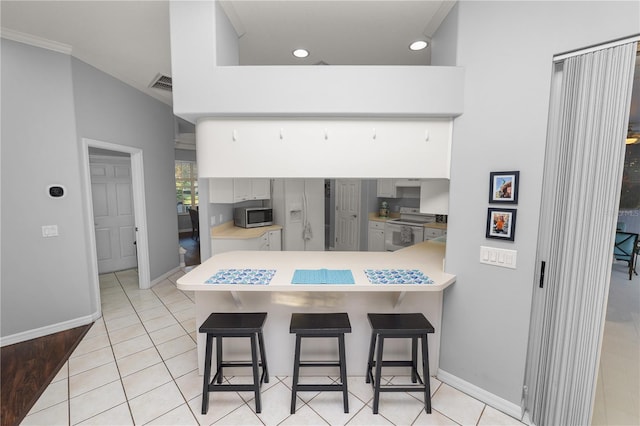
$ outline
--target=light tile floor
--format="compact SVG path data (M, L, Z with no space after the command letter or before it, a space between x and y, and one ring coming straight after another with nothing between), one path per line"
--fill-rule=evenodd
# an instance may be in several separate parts
M605 325L592 424L597 425L640 425L640 276L634 275L630 281L628 277L628 268L624 262L613 263Z
M23 421L21 425L199 425L478 425L522 425L519 421L500 412L435 379L431 379L433 413L427 416L419 393L385 393L381 399L378 416L371 413L372 390L362 377L348 377L350 414L343 413L341 394L335 392L299 393L296 415L289 414L291 377L274 377L262 388L263 412L256 415L252 394L243 392L211 393L210 398L211 407L206 415L200 415L202 379L197 370L194 294L177 290L175 282L183 273L178 273L148 290L138 289L137 274L134 270L102 275L100 281L103 317L94 324L65 365ZM387 377L391 383L401 383L407 377ZM247 377L232 377L231 382L247 381ZM333 377L315 378L330 383Z

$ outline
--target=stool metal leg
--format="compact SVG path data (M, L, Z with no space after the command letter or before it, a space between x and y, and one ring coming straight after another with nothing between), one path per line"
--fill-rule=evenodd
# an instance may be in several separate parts
M349 413L348 401L347 378L346 365L345 342L345 338L343 333L338 336L339 342L339 350L340 368L340 372L341 380L343 388L343 397L344 413Z
M258 365L259 365L258 357L258 353L256 339L256 334L252 334L250 338L251 342L252 365L254 385L255 403L256 409L256 413L261 413L260 387L260 382Z
M213 340L213 336L207 333L206 342L205 361L203 383L202 408L202 413L203 415L207 414L208 410L209 400L209 383L211 371L212 346Z
M217 383L220 384L222 383L223 377L222 363L223 355L222 356L223 351L222 336L216 336L216 365Z
M291 411L290 409L291 414L295 414L296 406L296 399L298 382L299 378L300 360L300 356L301 336L298 334L296 334L296 343L295 348L294 367L292 388Z
M427 414L431 414L432 410L431 409L430 386L430 377L429 368L428 349L427 336L426 334L421 337L422 343L422 355L423 371L425 391L425 409Z
M373 414L378 414L378 411L380 392L381 375L382 367L383 350L384 342L384 336L380 335L378 341L378 346L376 360L376 371L374 379L374 395L373 410Z
M265 352L265 348L264 343L263 334L260 330L258 333L258 340L260 352L260 357L262 364L263 369L264 383L269 383L269 376L267 362Z
M371 337L369 351L368 362L366 376L366 383L370 383L371 381L374 354L376 342L376 338L377 336L375 332L372 332Z

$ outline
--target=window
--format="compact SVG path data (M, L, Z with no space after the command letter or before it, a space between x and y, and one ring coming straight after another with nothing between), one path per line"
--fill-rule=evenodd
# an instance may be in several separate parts
M187 213L190 208L195 208L198 204L198 191L197 166L195 162L185 161L175 161L175 168L176 195L177 203L177 213Z

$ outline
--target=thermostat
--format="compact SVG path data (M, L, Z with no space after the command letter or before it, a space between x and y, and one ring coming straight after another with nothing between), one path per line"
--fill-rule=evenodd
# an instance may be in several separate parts
M55 198L60 198L64 196L65 192L65 188L61 185L52 185L48 187L48 193L50 197Z

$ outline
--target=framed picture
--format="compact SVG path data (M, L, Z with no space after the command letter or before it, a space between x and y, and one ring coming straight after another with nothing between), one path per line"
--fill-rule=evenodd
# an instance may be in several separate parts
M486 238L492 238L510 241L514 241L515 234L516 216L517 210L513 209L488 208L487 224L486 231Z
M518 200L519 171L511 171L507 172L490 172L490 182L489 203L500 203L517 204Z

